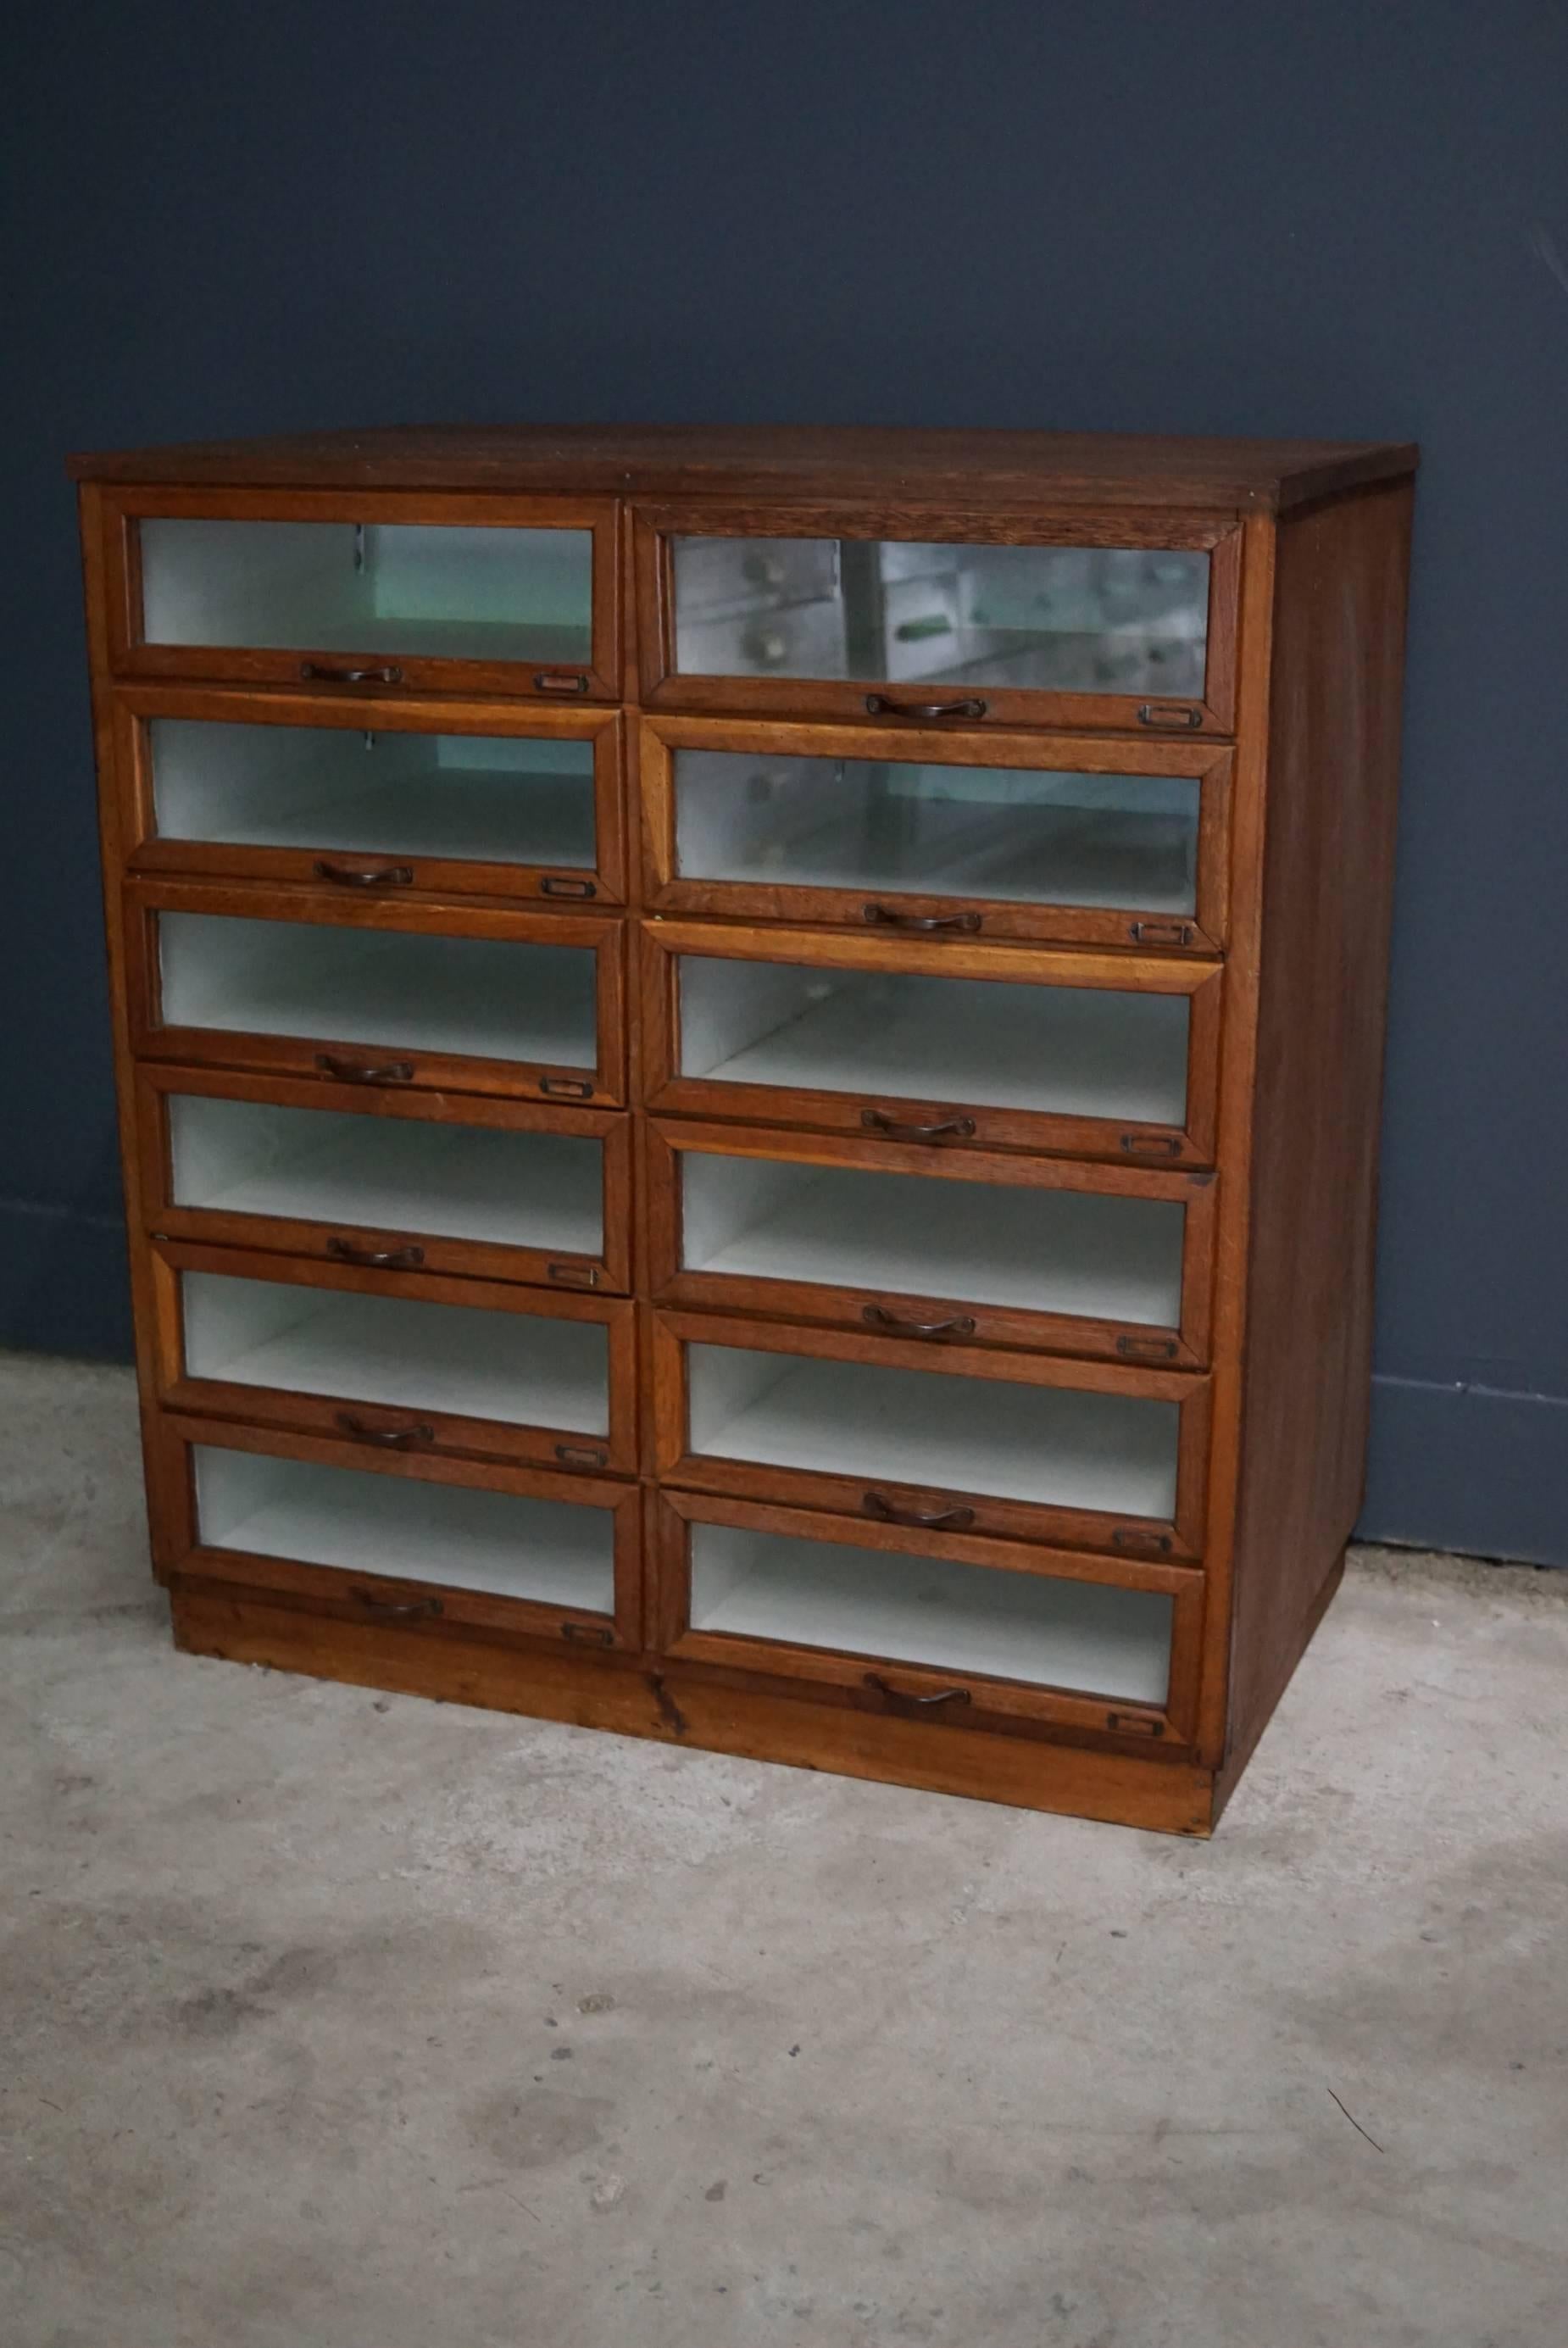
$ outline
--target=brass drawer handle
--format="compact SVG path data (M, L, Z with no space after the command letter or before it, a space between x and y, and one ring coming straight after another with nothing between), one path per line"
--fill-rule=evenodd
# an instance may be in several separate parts
M315 876L336 885L371 889L386 887L400 887L411 885L414 878L412 868L406 865L394 865L366 870L343 866L324 859L316 859L312 866Z
M402 682L402 669L396 665L353 667L337 667L306 661L300 664L301 679L356 685L368 683L393 685Z
M861 1320L873 1326L904 1335L923 1338L972 1334L976 1327L974 1316L962 1315L940 1321L923 1323L901 1317L874 1303L862 1308Z
M957 718L981 718L985 715L987 705L985 699L968 697L947 703L934 702L902 705L883 695L874 693L865 695L865 706L869 714L929 721Z
M374 1085L407 1083L413 1080L414 1064L407 1059L369 1065L323 1051L315 1056L315 1066L341 1081Z
M407 1451L435 1441L435 1429L428 1424L418 1423L400 1428L375 1428L347 1410L335 1413L335 1424L356 1440L389 1450Z
M919 917L905 913L878 902L868 902L862 908L862 918L867 923L894 927L913 932L960 932L973 933L981 931L982 916L977 912L966 912L943 916Z
M975 1120L966 1117L954 1117L930 1124L903 1124L879 1110L868 1109L861 1113L861 1123L864 1128L891 1138L916 1140L929 1140L951 1135L962 1138L973 1137L976 1129Z
M424 1251L421 1246L411 1244L395 1250L377 1251L362 1248L340 1237L332 1236L325 1242L325 1253L335 1260L363 1268L382 1269L404 1269L417 1267L424 1262Z
M862 1511L880 1521L919 1529L960 1529L974 1524L975 1512L971 1507L960 1507L932 1512L899 1509L872 1489L862 1495Z
M379 1618L410 1620L442 1616L444 1610L443 1601L435 1596L406 1602L397 1602L382 1600L373 1593L355 1589L350 1594L367 1613Z
M953 1704L965 1706L973 1701L971 1691L962 1686L954 1686L930 1693L918 1694L899 1689L879 1673L869 1671L864 1676L864 1684L890 1701L899 1704L923 1708Z

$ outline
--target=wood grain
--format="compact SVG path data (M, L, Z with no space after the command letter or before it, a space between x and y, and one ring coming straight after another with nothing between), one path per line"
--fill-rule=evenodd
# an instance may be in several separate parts
M493 491L529 490L619 496L779 493L789 496L963 497L1000 502L1047 496L1068 504L1162 510L1210 506L1252 511L1284 508L1416 469L1413 445L880 427L537 425L379 427L74 455L68 468L77 480L365 489L396 488Z

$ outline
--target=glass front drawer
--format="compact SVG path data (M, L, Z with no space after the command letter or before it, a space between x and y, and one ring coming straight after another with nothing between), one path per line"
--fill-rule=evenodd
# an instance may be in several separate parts
M902 1714L934 1727L995 1727L998 1715L1089 1728L1113 1736L1183 1742L1191 1735L1203 1583L1199 1570L1157 1560L1111 1560L945 1529L873 1526L841 1514L670 1488L660 1492L655 1513L655 1600L662 1643L672 1657L812 1684L866 1711Z
M323 697L131 688L116 705L126 771L135 778L129 824L132 869L265 878L371 891L451 891L583 901L624 896L616 719L612 714L539 712L530 723L507 711L456 717L405 702L359 709Z
M350 1082L403 1084L447 1081L589 1101L621 1097L620 932L614 922L565 914L512 915L469 910L462 935L438 927L439 913L368 906L323 919L299 899L246 891L255 914L207 911L204 891L143 886L156 989L149 973L146 1000L159 1004L139 1047L170 1056L300 1068Z
M1134 1157L1203 1159L1210 1151L1219 974L1181 962L1140 964L1109 956L1035 954L1022 948L849 941L763 929L729 931L666 922L646 926L653 967L644 994L652 1012L651 1104L658 1108L843 1127L895 1139L1018 1143Z
M715 572L725 572L723 609L738 626L726 651L727 674L817 676L1081 693L1156 694L1196 699L1202 694L1209 587L1209 555L1193 550L937 543L841 540L734 540L678 535L672 541L676 670L706 674L711 667Z
M824 1138L792 1142L781 1135L659 1120L649 1125L648 1256L655 1293L677 1303L790 1315L889 1334L1058 1348L1130 1360L1200 1365L1206 1359L1213 1185L1208 1177L1074 1168L1060 1161L995 1153L956 1154Z
M319 1612L369 1624L415 1632L442 1620L594 1646L636 1646L640 1622L640 1503L635 1486L521 1468L485 1468L397 1452L358 1456L344 1443L165 1414L157 1431L160 1480L170 1509L159 1529L161 1562L170 1573L308 1598Z
M823 1331L664 1312L656 1317L655 1375L665 1450L658 1472L698 1488L847 1509L888 1522L1195 1556L1208 1383L1187 1373L1127 1369L886 1337L874 1342Z
M780 507L771 530L750 513L659 504L638 515L645 700L693 708L810 708L882 716L1037 721L1057 706L1070 724L1105 722L1179 731L1227 730L1233 714L1232 669L1241 538L1227 516L1165 526L1112 515L1011 524L980 518L919 539L890 539L873 514L830 517Z
M122 673L310 681L370 690L404 684L495 685L510 693L615 698L617 690L615 518L613 501L500 496L451 499L410 493L259 492L129 489L111 493L111 556L126 572L111 654Z
M1223 939L1223 796L1230 756L1209 746L1102 745L998 736L878 733L869 728L818 727L810 737L783 727L666 718L644 723L640 762L652 859L649 901L676 910L1006 935L1212 948Z
M636 1465L631 1408L631 1307L624 1303L551 1296L476 1282L435 1280L420 1272L305 1264L162 1241L155 1254L155 1277L170 1294L163 1371L165 1399L175 1407L244 1411L245 1416L342 1435L377 1448L524 1457L568 1468L626 1470Z
M696 1525L690 1539L690 1627L696 1633L830 1650L931 1668L951 1678L978 1674L1163 1707L1168 1694L1173 1601L1166 1594L891 1551L877 1552L745 1527Z
M144 1181L154 1227L177 1238L220 1240L356 1262L388 1253L428 1269L593 1289L628 1287L629 1137L624 1119L610 1112L557 1110L465 1099L457 1117L414 1096L372 1094L327 1083L252 1079L192 1070L141 1070Z

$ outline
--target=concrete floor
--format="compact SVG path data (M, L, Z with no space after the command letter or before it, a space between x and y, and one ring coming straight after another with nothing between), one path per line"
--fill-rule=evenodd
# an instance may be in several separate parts
M26 2348L841 2348L910 2343L1015 2348L1555 2348L1568 2332L1568 1876L1564 1792L1568 1577L1364 1551L1212 1845L1200 1845L727 1760L175 1656L143 1565L129 1379L122 1372L0 1355L0 1674L4 2063L0 2341Z

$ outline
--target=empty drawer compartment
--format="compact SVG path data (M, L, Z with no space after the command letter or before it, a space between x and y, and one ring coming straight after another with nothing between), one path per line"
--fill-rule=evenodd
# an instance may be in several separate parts
M1147 1554L1198 1555L1208 1413L1208 1381L1186 1375L888 1338L876 1340L690 1314L655 1314L655 1369L661 1474L696 1488L849 1510L885 1522L1001 1534Z
M299 900L246 891L247 911L209 910L205 892L170 883L135 901L142 907L146 1022L139 1044L145 1052L249 1066L274 1066L377 1084L438 1083L581 1099L619 1100L622 1091L621 935L615 923L567 914L501 914L470 908L458 934L410 906L363 908L353 919Z
M464 1099L458 1109L411 1094L151 1066L139 1070L144 1183L151 1228L172 1237L284 1249L351 1262L393 1254L426 1270L546 1282L562 1287L614 1290L629 1286L629 1125L620 1113Z
M1061 1720L1135 1736L1175 1735L1188 1709L1202 1582L1192 1568L1099 1560L944 1531L883 1531L832 1515L672 1492L660 1498L656 1595L665 1643L672 1655L837 1684L863 1704L960 1727L1000 1712Z
M417 1273L295 1264L281 1260L165 1245L155 1254L156 1276L165 1294L164 1398L177 1408L242 1413L247 1418L343 1435L369 1447L533 1458L566 1468L634 1469L632 1306L623 1302L543 1294L474 1282L435 1281Z
M649 1270L655 1294L672 1303L818 1320L892 1334L1038 1346L1198 1366L1206 1359L1214 1180L1209 1176L1087 1167L1001 1153L944 1153L906 1146L666 1122L650 1125L647 1200Z
M464 1622L595 1646L637 1644L641 1601L640 1501L634 1487L521 1469L481 1468L390 1453L358 1460L344 1444L169 1416L160 1425L158 1465L170 1507L161 1535L167 1570L299 1597L357 1620L413 1630Z

